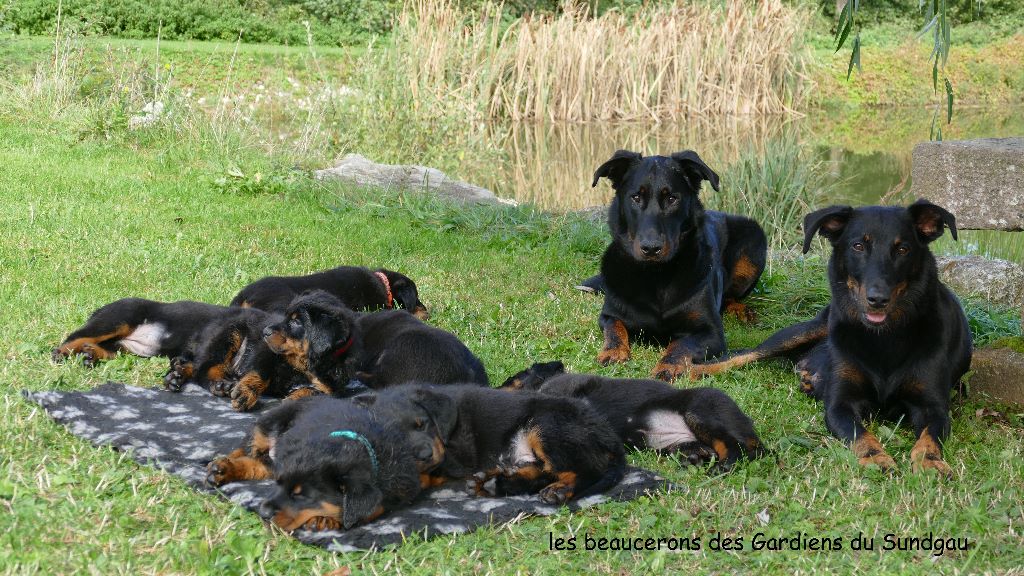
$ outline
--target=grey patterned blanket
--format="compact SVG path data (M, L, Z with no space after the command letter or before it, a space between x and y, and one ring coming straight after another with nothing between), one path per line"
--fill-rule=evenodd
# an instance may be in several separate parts
M237 413L226 402L191 384L179 394L109 382L86 392L44 391L23 393L28 399L39 404L57 421L65 425L71 433L98 445L109 445L118 450L128 450L138 462L156 466L181 477L191 486L202 492L215 492L257 514L261 503L275 488L271 481L236 482L214 489L204 486L205 466L215 457L229 452L240 445L260 412ZM467 532L481 526L499 524L530 515L549 515L559 510L532 496L485 498L471 496L462 486L446 485L423 494L412 506L387 514L368 524L345 531L315 532L300 530L292 534L302 542L337 551L368 549L401 544L406 537L416 534L429 538L437 535ZM650 491L668 489L667 481L647 470L630 468L622 482L607 493L571 502L568 508L576 510L611 500L626 501Z

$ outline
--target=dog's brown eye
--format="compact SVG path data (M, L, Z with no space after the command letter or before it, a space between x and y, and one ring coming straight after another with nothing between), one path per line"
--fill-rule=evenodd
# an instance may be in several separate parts
M678 202L679 198L679 197L672 195L665 197L665 202L669 205L673 205Z
M896 249L897 254L901 256L908 254L910 250L908 246L900 244Z
M859 252L863 252L865 248L865 245L861 242L854 242L852 246L852 250Z
M633 202L638 204L642 202L643 196L639 193L635 193L631 195L631 198Z
M292 495L293 495L297 496L302 494L302 489L301 485L295 485L292 490Z
M417 429L421 429L425 428L426 424L424 420L420 419L417 419L414 424Z

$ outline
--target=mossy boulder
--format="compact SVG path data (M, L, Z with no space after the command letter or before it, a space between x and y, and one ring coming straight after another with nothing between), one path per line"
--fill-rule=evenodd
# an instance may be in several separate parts
M1000 340L987 347L974 351L971 368L972 372L969 383L971 394L983 393L1001 401L1024 406L1024 337L1015 337Z

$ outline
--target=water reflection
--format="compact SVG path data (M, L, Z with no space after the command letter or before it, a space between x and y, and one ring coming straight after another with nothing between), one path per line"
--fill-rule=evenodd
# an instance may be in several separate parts
M833 183L828 201L854 204L907 203L910 186L911 154L914 144L928 139L932 110L923 108L864 110L852 116L836 112L816 111L804 117L763 116L759 117L696 118L680 123L600 123L578 124L523 123L490 127L490 137L503 146L507 160L501 168L462 175L467 179L493 190L498 194L558 211L607 204L609 191L605 184L591 189L592 172L617 149L624 148L651 154L665 154L684 149L696 149L710 166L722 173L745 152L753 150L758 154L772 154L772 142L795 137L807 151L807 162L821 162ZM1024 135L1024 108L1016 107L957 109L953 124L943 127L946 140ZM989 233L972 235L972 250L1024 261L1024 233L1013 236Z

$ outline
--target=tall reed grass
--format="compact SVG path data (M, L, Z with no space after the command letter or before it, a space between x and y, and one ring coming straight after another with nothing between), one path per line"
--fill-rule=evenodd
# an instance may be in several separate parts
M628 16L615 10L593 18L584 4L566 4L558 16L523 17L507 23L497 5L487 4L469 13L454 0L410 0L396 22L392 57L388 61L409 84L413 107L418 110L440 108L472 118L539 119L574 121L611 120L676 120L697 114L776 114L800 110L809 89L799 42L809 13L776 0L651 4Z

